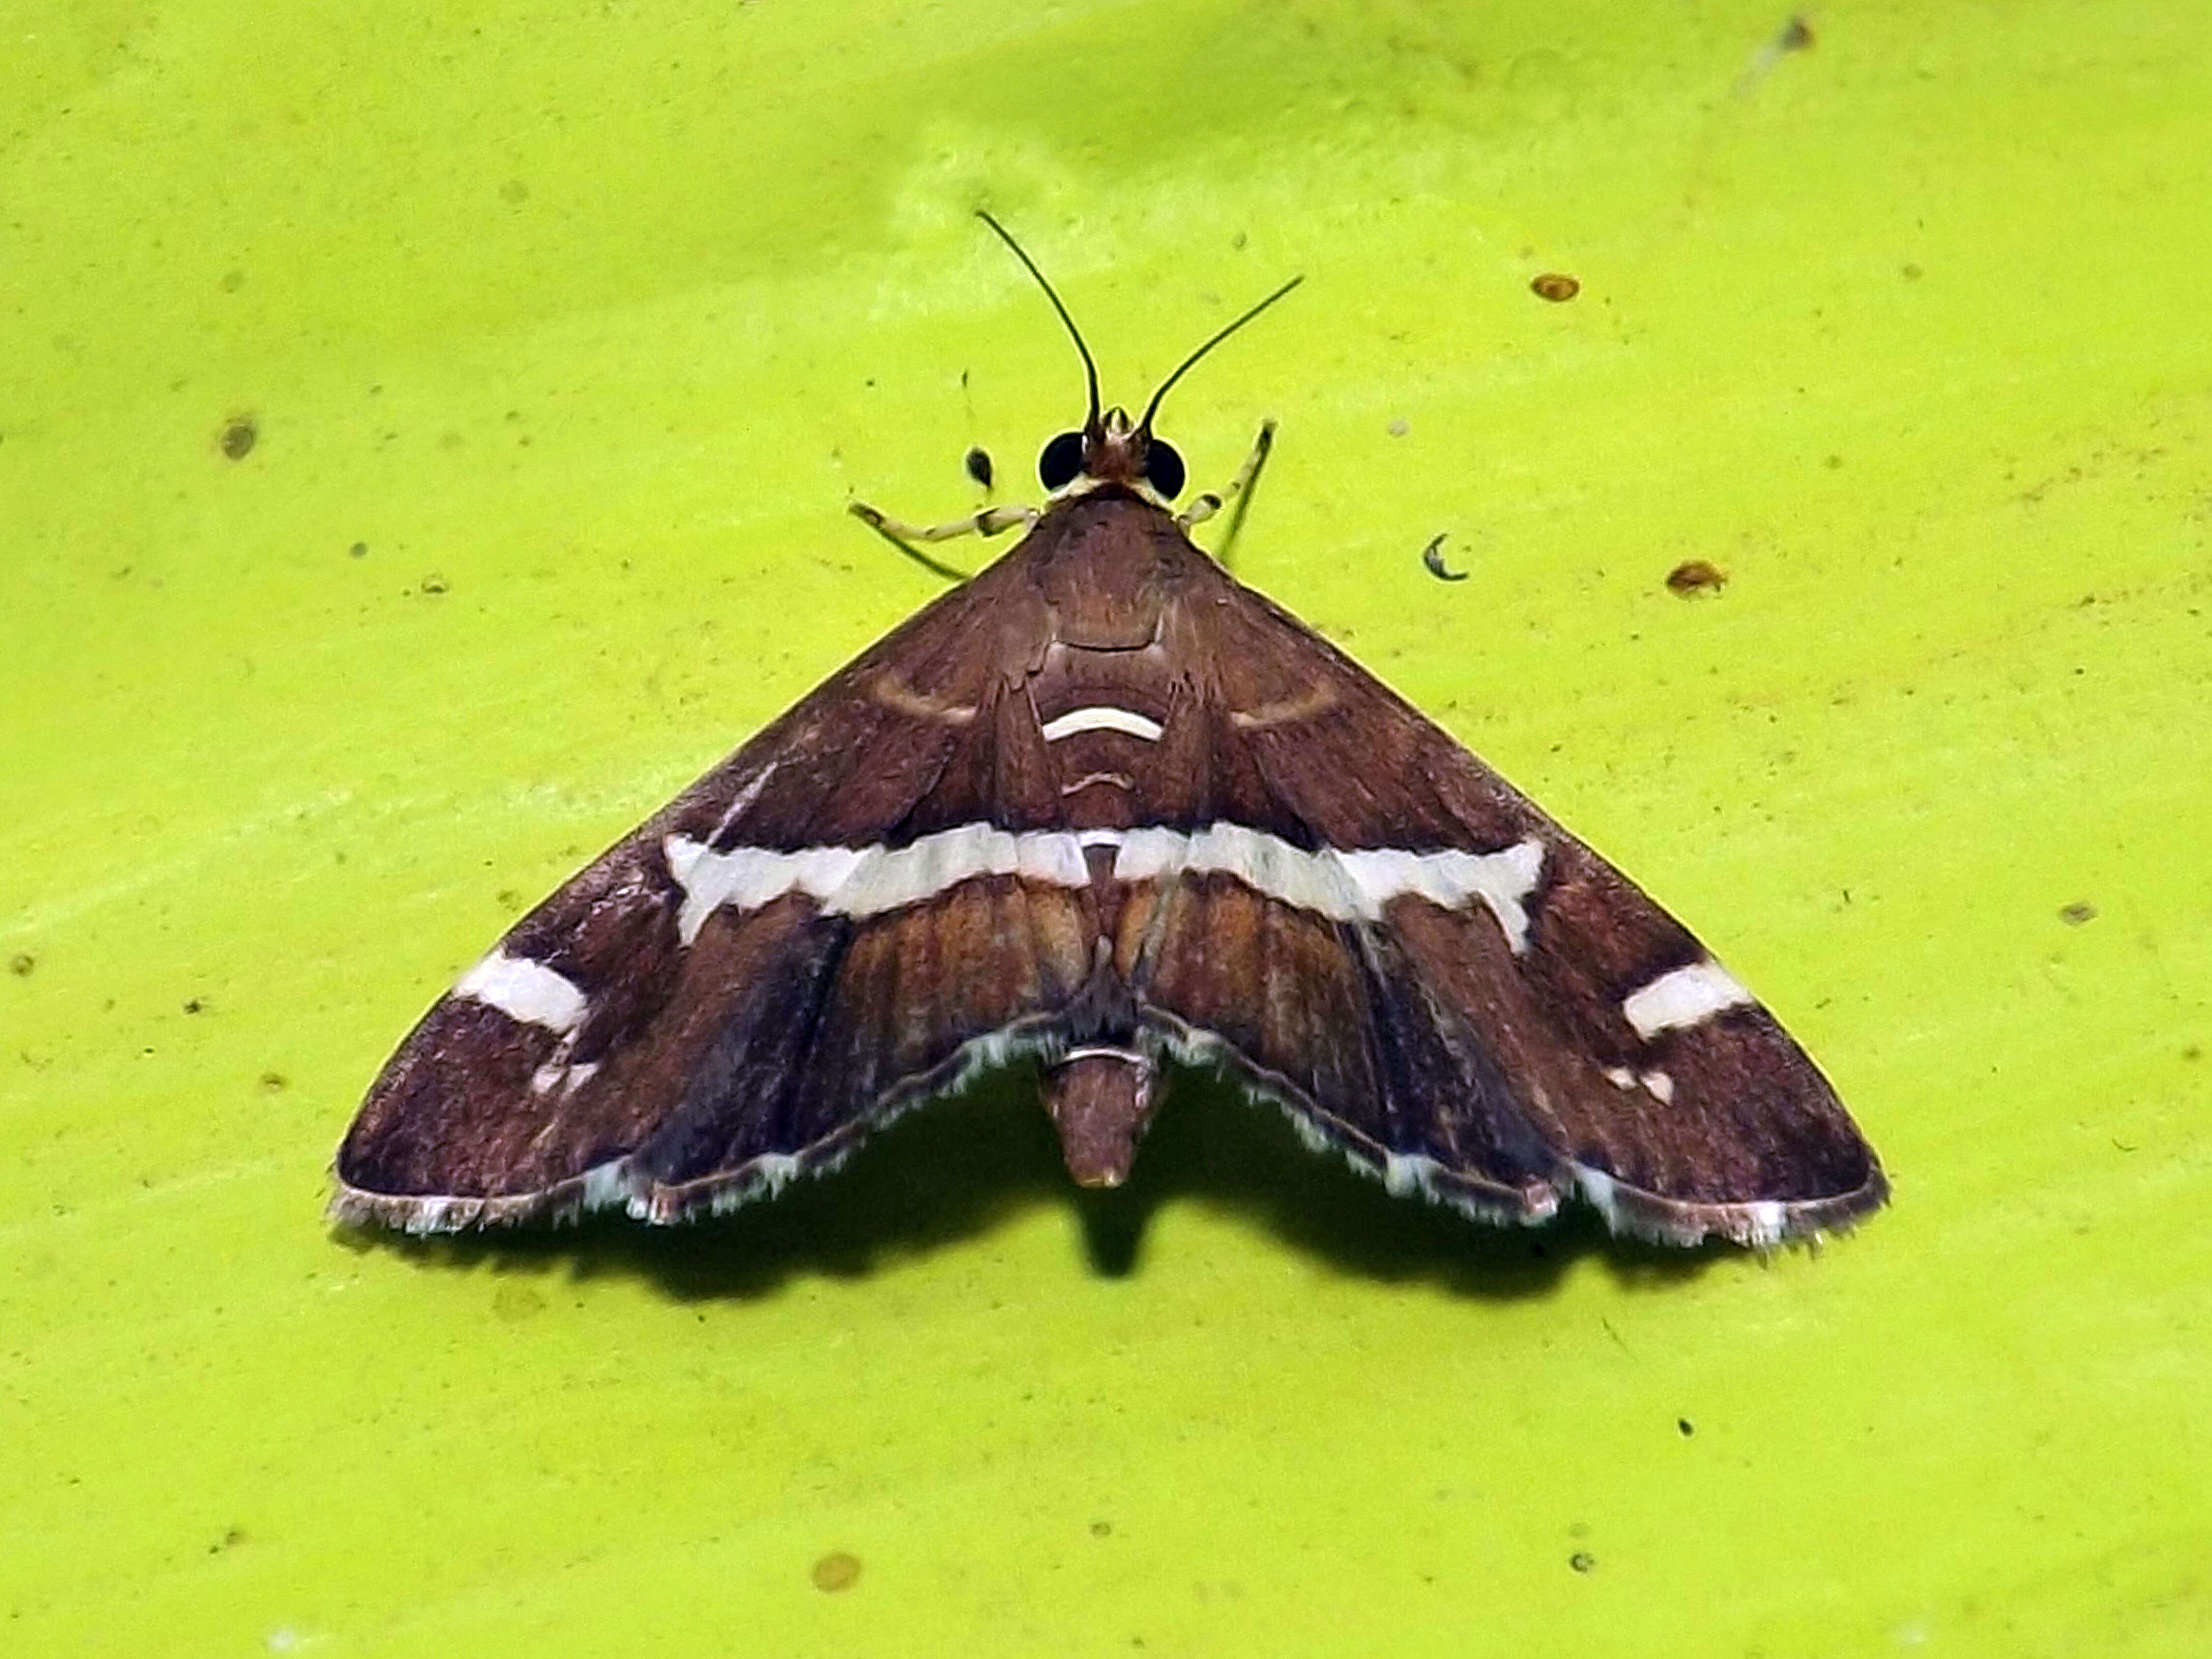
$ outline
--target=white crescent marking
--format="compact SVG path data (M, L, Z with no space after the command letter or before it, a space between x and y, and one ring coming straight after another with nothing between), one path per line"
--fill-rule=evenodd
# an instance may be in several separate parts
M1164 732L1162 725L1141 714L1116 706L1078 707L1042 725L1042 734L1049 744L1082 732L1095 730L1115 730L1150 742L1158 742Z

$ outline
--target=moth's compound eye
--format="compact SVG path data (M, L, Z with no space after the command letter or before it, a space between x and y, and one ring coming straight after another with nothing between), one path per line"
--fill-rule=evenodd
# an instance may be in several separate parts
M973 481L987 490L992 487L994 476L993 463L988 453L978 446L967 450L963 461L965 470Z
M1163 499L1172 500L1181 493L1186 480L1185 465L1178 452L1170 445L1155 438L1150 441L1147 449L1145 474L1146 482Z
M1038 472L1041 482L1048 491L1059 489L1075 480L1082 471L1084 448L1083 436L1079 432L1069 431L1056 435L1045 447L1039 458Z

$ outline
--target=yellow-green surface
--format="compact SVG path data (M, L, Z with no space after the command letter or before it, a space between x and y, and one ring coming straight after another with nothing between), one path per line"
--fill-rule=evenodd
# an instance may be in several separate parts
M836 4L31 4L10 12L0 81L0 1649L10 1654L1153 1654L2142 1655L2212 1651L2212 24L2199 1L1827 7L1811 51L1777 54L1766 5ZM1389 1201L1218 1092L1178 1096L1118 1202L1079 1204L1034 1105L1000 1090L911 1121L842 1176L722 1225L402 1249L325 1233L323 1165L372 1070L439 986L564 873L935 589L841 513L850 492L917 518L965 508L959 452L983 441L1021 488L1035 444L1075 413L1076 373L1040 300L967 215L999 209L1056 276L1127 398L1237 307L1299 270L1308 288L1178 392L1170 425L1201 481L1226 477L1262 413L1285 422L1241 569L1359 653L1676 907L1777 1006L1834 1076L1896 1176L1896 1206L1843 1245L1773 1261L1610 1248L1588 1224L1507 1237ZM1685 602L1660 580L1690 556L1727 569L1723 594ZM1471 580L1438 585L1416 556L1438 530ZM1569 305L1529 294L1541 270L1581 277ZM860 1563L847 1589L813 1582L832 1552Z

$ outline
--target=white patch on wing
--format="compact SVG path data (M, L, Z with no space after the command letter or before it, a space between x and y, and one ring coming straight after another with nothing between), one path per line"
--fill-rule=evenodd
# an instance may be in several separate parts
M1674 1083L1670 1074L1664 1071L1656 1069L1641 1073L1639 1079L1646 1091L1663 1103L1671 1103L1674 1094Z
M531 1085L533 1093L542 1096L557 1090L564 1098L586 1085L600 1067L598 1062L574 1064L563 1063L557 1058L538 1067L533 1074ZM568 1052L569 1045L563 1043L561 1052Z
M1638 1079L1635 1073L1629 1068L1619 1066L1610 1066L1604 1069L1603 1075L1615 1088L1625 1091L1635 1086Z
M1626 998L1621 1012L1640 1036L1647 1040L1662 1031L1694 1025L1720 1012L1755 1002L1747 990L1711 958L1662 974Z
M567 1036L580 1024L587 1006L584 992L566 976L537 962L508 956L496 948L467 972L453 987L453 994L491 1006L520 1023L536 1025L559 1036Z
M1085 731L1107 730L1118 731L1149 742L1158 742L1164 732L1161 724L1135 712L1108 704L1074 708L1042 725L1041 732L1048 744Z

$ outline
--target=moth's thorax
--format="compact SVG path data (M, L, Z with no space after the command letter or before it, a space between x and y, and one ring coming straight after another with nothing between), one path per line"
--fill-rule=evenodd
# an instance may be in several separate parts
M1139 650L1159 640L1164 611L1202 558L1169 514L1127 489L1109 483L1054 505L1029 538L1036 584L1047 608L1053 643L1090 650Z

